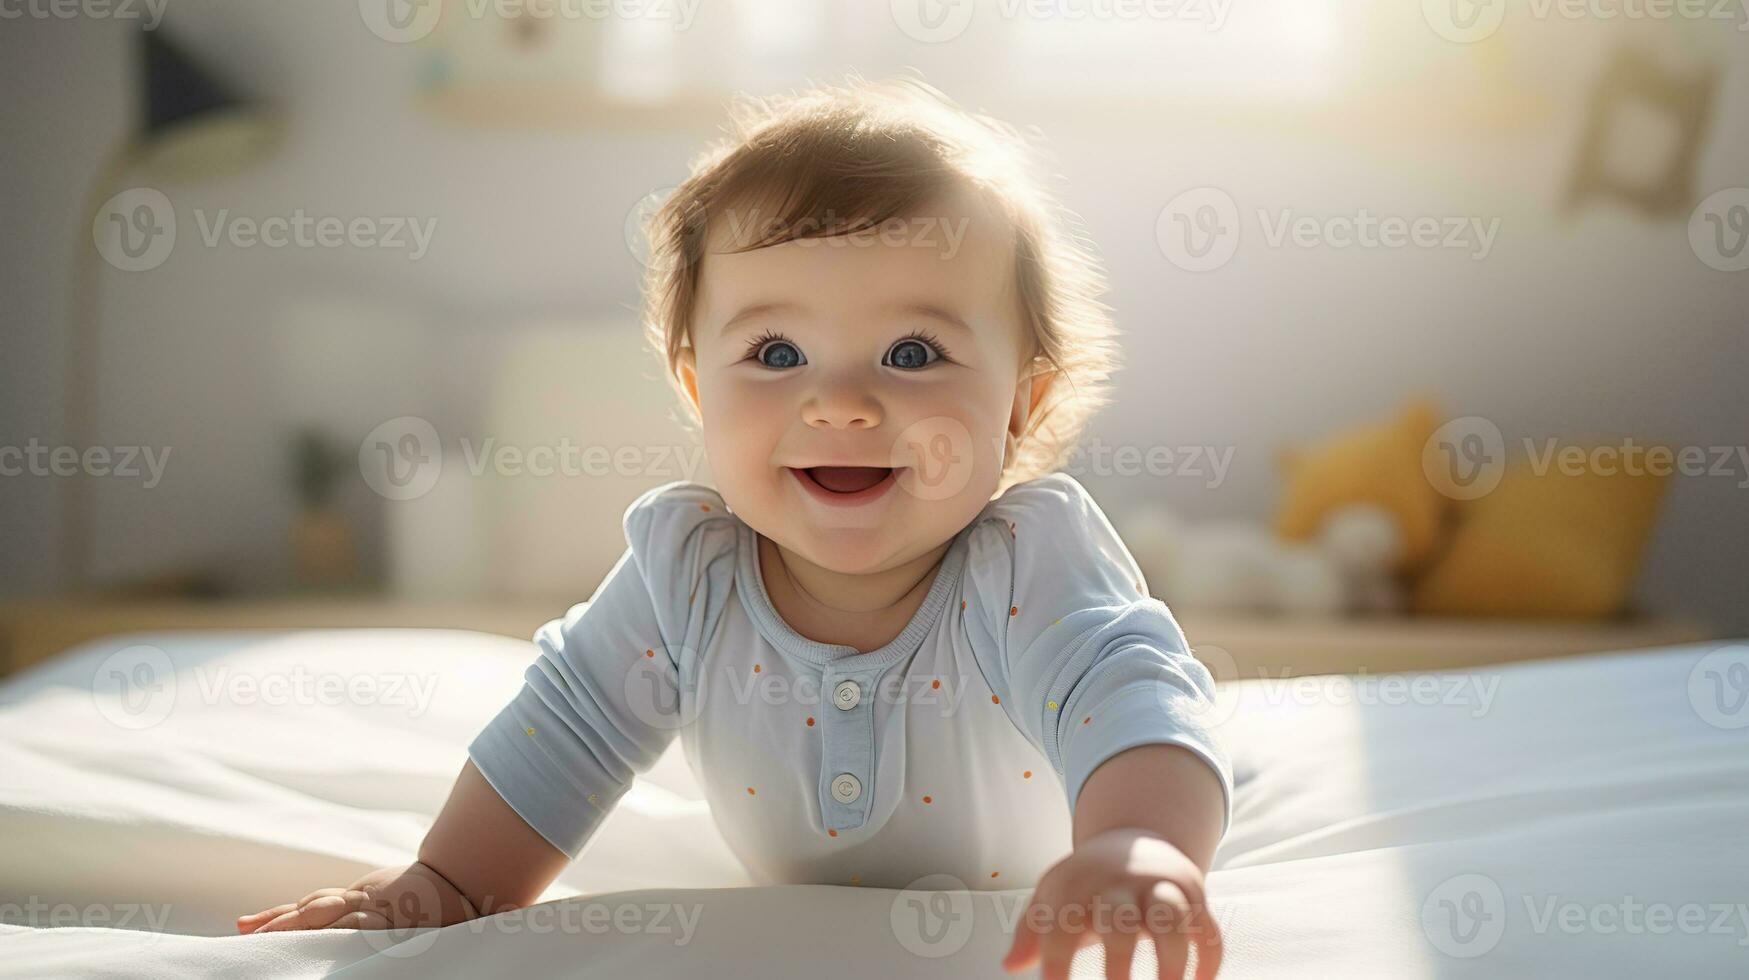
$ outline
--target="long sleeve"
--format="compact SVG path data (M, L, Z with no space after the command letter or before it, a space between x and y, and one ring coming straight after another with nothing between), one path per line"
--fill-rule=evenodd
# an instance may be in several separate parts
M733 529L717 493L699 485L671 484L646 493L626 511L624 524L629 548L590 599L540 628L534 638L539 655L526 672L524 686L470 744L469 757L497 792L526 822L557 848L575 859L637 774L648 770L673 740L691 708L687 682L699 645L693 593L712 565L732 567Z
M1014 486L984 510L973 530L967 577L968 599L980 612L969 620L983 669L1013 721L1055 767L1072 809L1087 778L1102 762L1134 746L1162 743L1180 745L1203 759L1219 775L1225 799L1223 835L1232 815L1232 777L1226 757L1202 721L1215 695L1211 674L1190 652L1184 635L1163 603L1147 595L1141 573L1104 515L1077 481L1061 473Z

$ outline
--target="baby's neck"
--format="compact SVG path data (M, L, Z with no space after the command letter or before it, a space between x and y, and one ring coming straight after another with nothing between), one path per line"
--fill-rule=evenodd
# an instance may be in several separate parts
M761 536L758 543L762 577L774 608L789 626L804 637L818 642L851 646L863 653L877 649L899 636L927 595L950 541L896 568L863 575L840 573L815 565Z

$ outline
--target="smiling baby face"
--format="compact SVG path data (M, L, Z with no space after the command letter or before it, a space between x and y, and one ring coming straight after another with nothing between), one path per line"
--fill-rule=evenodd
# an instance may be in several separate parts
M753 208L713 219L702 263L690 345L679 368L683 386L696 403L713 475L729 507L758 532L814 564L847 574L883 571L925 554L964 528L993 495L1032 406L1028 375L1036 350L1015 285L1013 228L973 192L959 192L873 227L758 246L770 227Z
M733 108L731 133L707 150L649 220L643 326L699 425L718 490L742 520L792 554L830 571L860 575L897 569L948 542L1005 486L1053 471L1064 459L1103 398L1117 353L1099 263L1034 173L1028 142L1012 127L965 110L921 82L902 80L811 89L791 96L747 98Z

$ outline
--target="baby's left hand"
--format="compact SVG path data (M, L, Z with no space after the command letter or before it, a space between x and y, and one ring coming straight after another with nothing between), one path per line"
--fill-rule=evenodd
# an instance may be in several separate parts
M1203 871L1174 845L1144 829L1116 829L1088 839L1046 873L1038 883L1003 966L1012 973L1043 959L1042 980L1067 980L1072 955L1083 945L1103 942L1107 980L1129 980L1134 950L1143 932L1153 937L1161 980L1179 980L1183 977L1192 941L1198 948L1196 980L1212 980L1219 968L1222 954L1220 930L1206 906Z

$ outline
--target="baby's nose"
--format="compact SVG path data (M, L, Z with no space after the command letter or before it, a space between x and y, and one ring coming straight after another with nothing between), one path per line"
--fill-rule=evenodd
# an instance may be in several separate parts
M883 414L879 401L863 388L851 385L832 385L822 387L804 404L803 415L808 425L818 428L843 429L873 428L881 423Z

